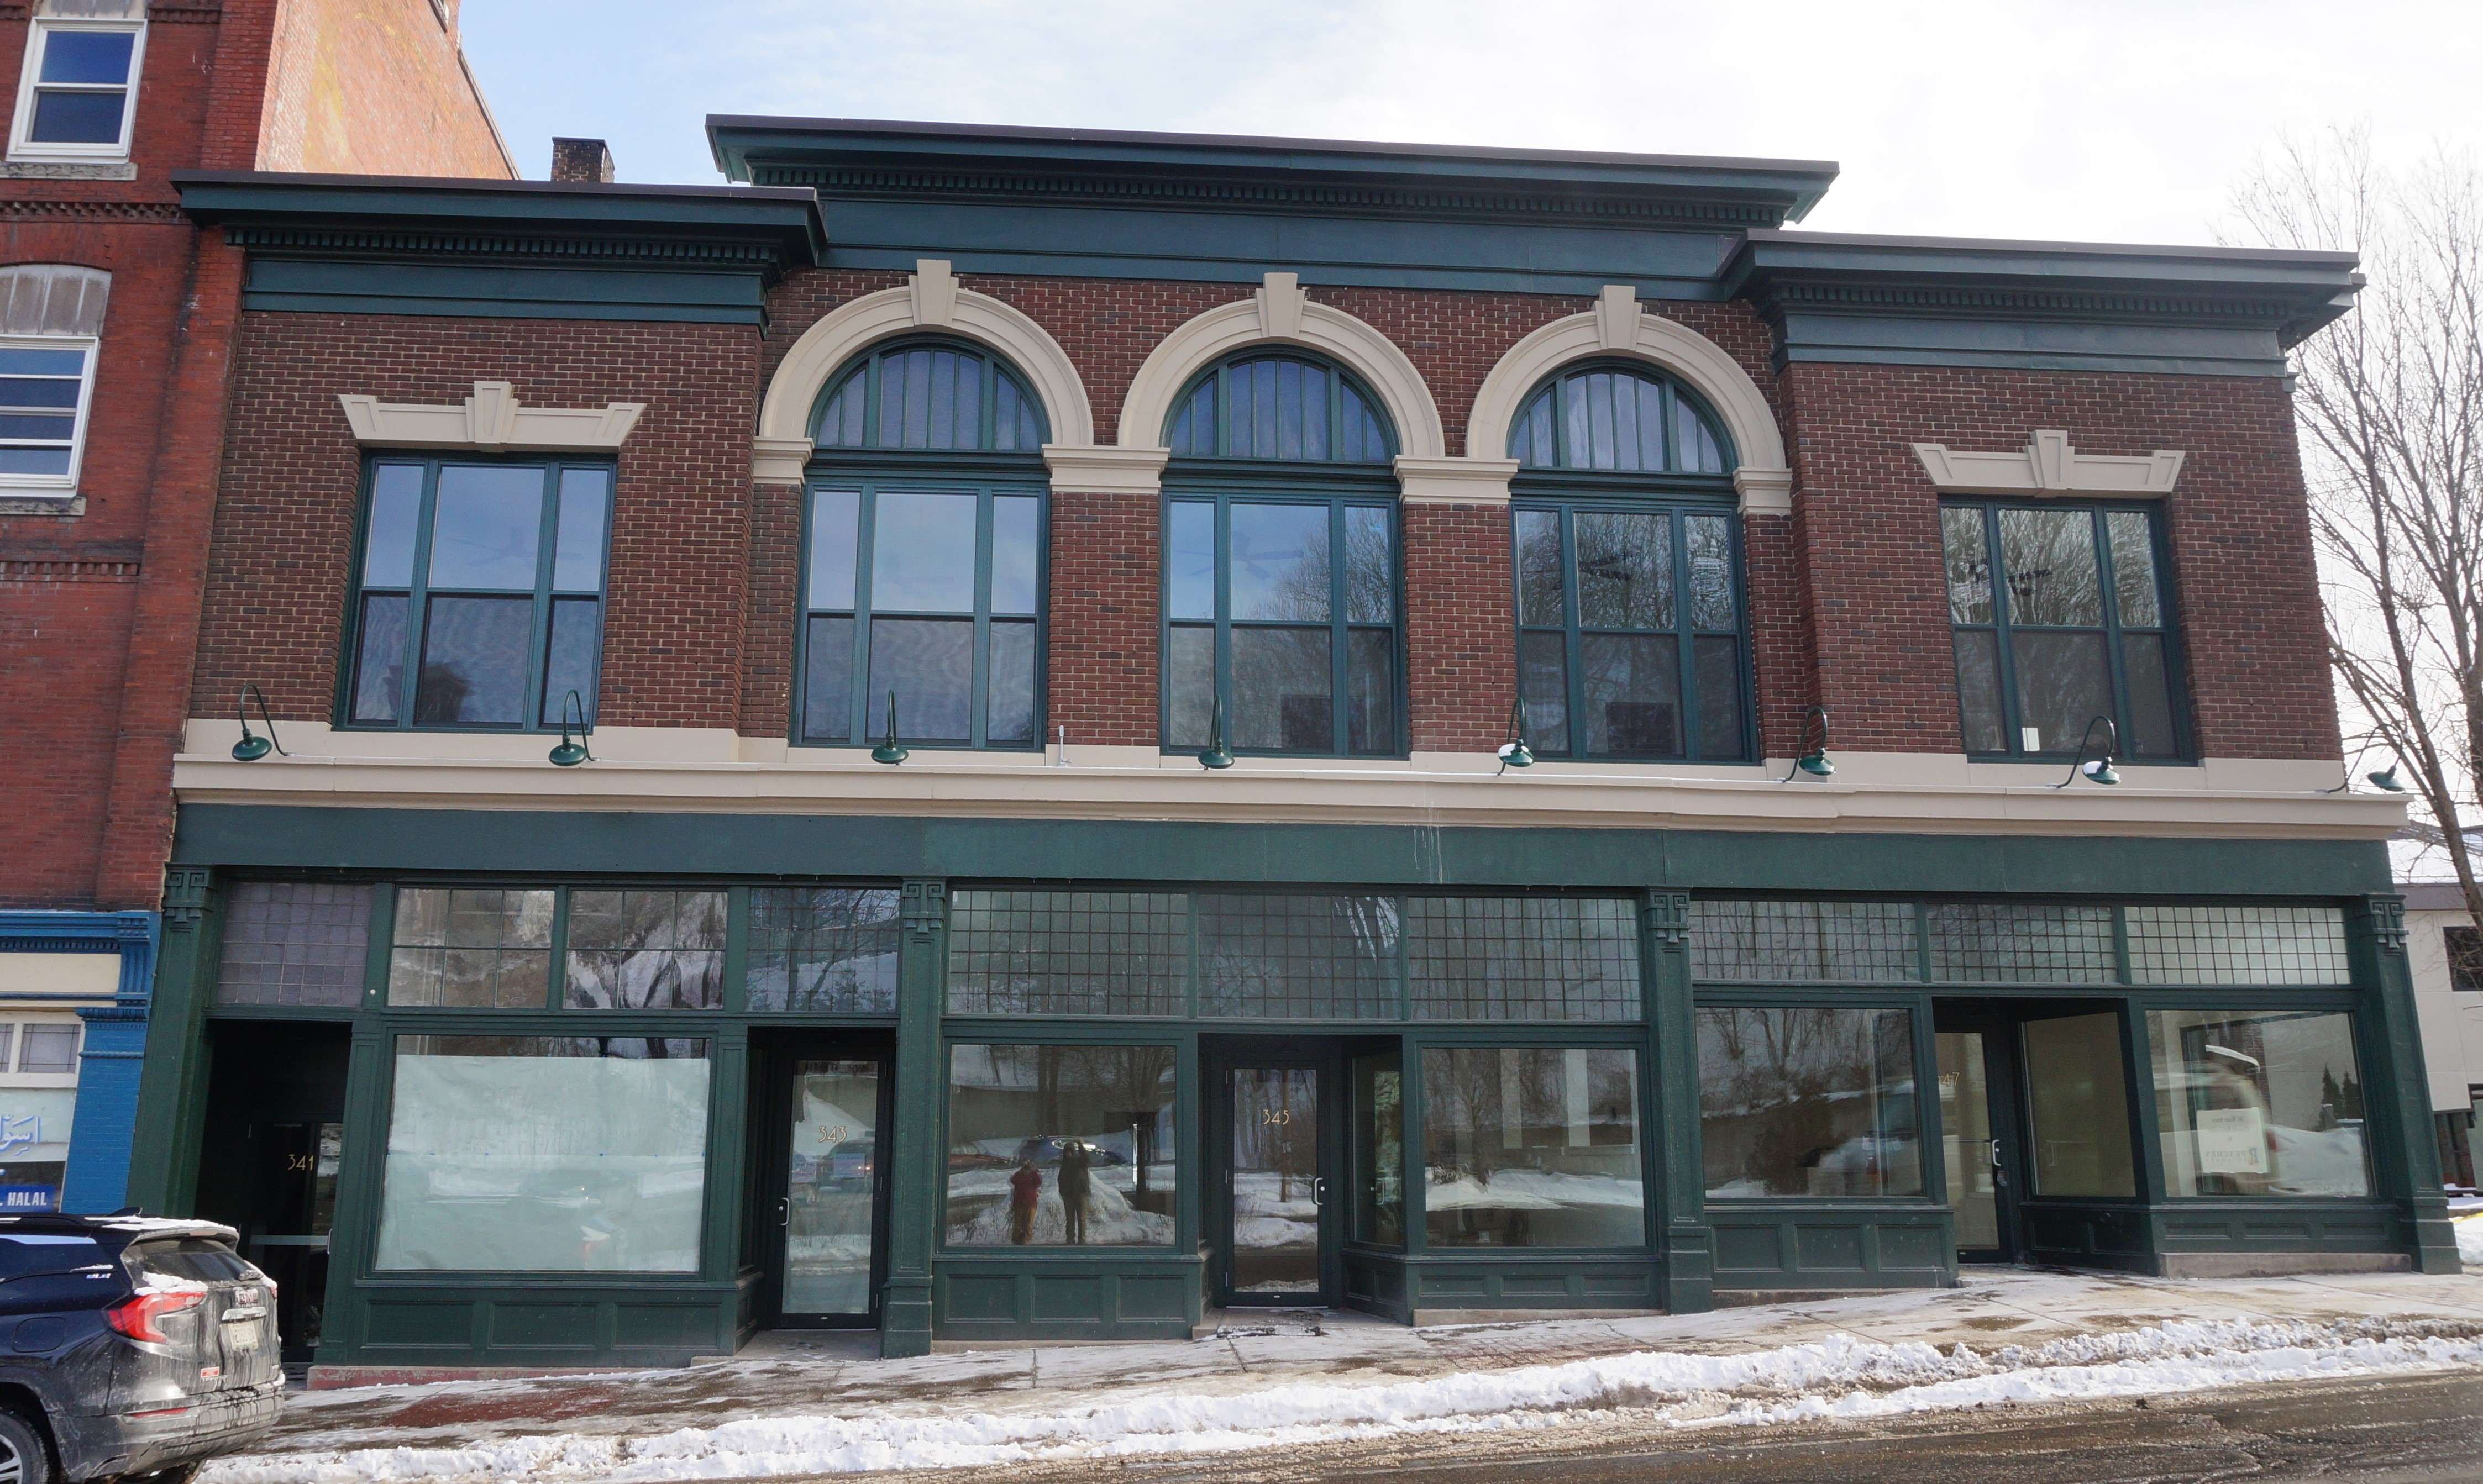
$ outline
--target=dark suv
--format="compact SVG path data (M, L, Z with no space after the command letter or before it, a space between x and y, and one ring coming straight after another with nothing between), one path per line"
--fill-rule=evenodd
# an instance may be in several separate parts
M0 1216L0 1484L36 1484L126 1476L180 1484L207 1458L244 1446L266 1433L277 1418L282 1388L272 1283L235 1252L233 1230L207 1222L48 1215Z

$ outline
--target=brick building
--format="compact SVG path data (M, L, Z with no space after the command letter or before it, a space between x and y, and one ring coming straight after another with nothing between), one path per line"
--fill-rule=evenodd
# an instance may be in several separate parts
M512 167L457 48L454 0L40 0L0 5L0 75L13 85L6 163L0 163L0 1206L113 1209L122 1199L165 861L172 841L171 762L181 736L221 445L242 254L182 216L170 172L194 167L507 176Z
M680 1362L774 1326L874 1324L894 1353L953 1338L1185 1334L1226 1306L1335 1303L1410 1320L1562 1309L1694 1310L1747 1291L1948 1284L1964 1261L2020 1259L2185 1273L2441 1267L2447 1246L2386 839L2403 811L2340 777L2283 353L2346 309L2358 280L2342 255L1835 236L1790 230L1833 177L1821 164L722 117L709 129L729 188L626 187L586 144L544 185L182 175L183 206L247 251L226 456L200 628L144 1111L161 1137L131 1185L148 1204L276 1230L237 1126L274 1127L337 1157L323 1367ZM238 760L228 697L259 686L286 754Z

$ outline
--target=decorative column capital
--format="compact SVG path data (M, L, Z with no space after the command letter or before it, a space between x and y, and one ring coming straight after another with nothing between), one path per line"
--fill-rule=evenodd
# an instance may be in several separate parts
M212 891L212 874L209 868L197 866L172 866L167 869L162 903L163 922L169 931L193 931L205 913Z
M2366 894L2363 898L2363 926L2379 952L2389 957L2404 957L2407 947L2407 931L2404 919L2405 901L2402 895L2392 892Z
M1670 951L1681 951L1687 949L1690 939L1690 895L1687 891L1654 890L1647 893L1642 912L1644 929L1649 938L1661 948Z
M947 884L943 881L907 881L901 887L900 918L903 931L911 935L928 937L941 931L945 925L947 907Z

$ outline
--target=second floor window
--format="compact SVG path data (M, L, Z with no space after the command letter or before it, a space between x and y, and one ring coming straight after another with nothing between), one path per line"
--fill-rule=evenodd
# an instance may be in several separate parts
M372 461L343 709L349 726L473 729L530 729L559 728L567 696L574 689L587 720L595 715L613 475L610 465L549 461L473 463L383 457Z
M1225 362L1204 374L1177 402L1166 434L1171 452L1165 507L1163 746L1190 751L1207 746L1220 697L1226 746L1236 753L1348 755L1401 755L1395 488L1388 474L1393 439L1375 402L1340 370L1306 357L1259 355Z
M2066 757L2075 754L2096 716L2113 720L2123 757L2171 760L2186 755L2172 598L2165 577L2159 517L2151 508L1976 501L1944 504L1941 521L1963 742L1969 755Z
M887 735L894 698L896 732L909 743L936 746L1030 750L1041 747L1045 477L1039 451L1047 432L1040 403L1011 368L969 344L907 340L868 352L832 380L814 423L816 448L804 516L806 534L793 739L806 744L868 746Z
M39 19L32 24L9 151L13 159L106 161L125 159L129 150L145 29L143 21Z
M1512 486L1519 690L1530 745L1544 756L1741 762L1752 757L1739 546L1730 442L1695 394L1641 364L1593 364L1562 373L1539 388L1521 411L1508 444L1521 468Z

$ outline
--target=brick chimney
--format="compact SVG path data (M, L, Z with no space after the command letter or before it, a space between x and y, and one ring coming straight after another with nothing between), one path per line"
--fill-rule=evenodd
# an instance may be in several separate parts
M615 178L613 162L605 142L600 139L555 137L553 145L549 178L555 182L593 183L610 183Z

